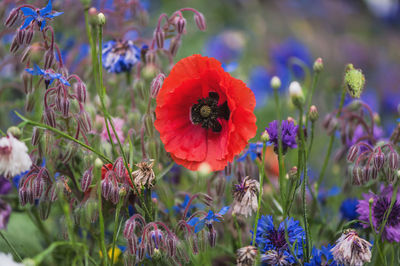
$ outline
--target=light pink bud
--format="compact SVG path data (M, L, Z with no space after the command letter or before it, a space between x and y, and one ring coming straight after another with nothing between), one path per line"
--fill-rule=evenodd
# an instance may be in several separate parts
M161 88L165 78L165 75L162 73L160 73L154 78L151 84L151 97L155 99L157 97L158 93Z
M354 161L356 158L358 154L359 150L360 150L358 145L354 145L350 147L347 157L347 161L350 162L354 162Z
M15 7L14 9L12 9L9 15L5 21L4 25L7 27L10 27L15 23L19 16L19 9L18 11Z
M176 27L177 25L177 30L179 34L183 34L185 30L186 24L186 19L182 17L180 17L177 22Z
M198 30L205 31L207 27L206 25L206 22L203 14L199 12L194 14L194 19L198 28L200 29Z
M165 34L161 29L157 29L154 34L155 36L156 42L158 49L163 49L164 45Z
M93 174L92 169L93 171L93 167L90 167L89 169L85 171L81 180L81 188L83 192L86 192L89 188L92 182Z

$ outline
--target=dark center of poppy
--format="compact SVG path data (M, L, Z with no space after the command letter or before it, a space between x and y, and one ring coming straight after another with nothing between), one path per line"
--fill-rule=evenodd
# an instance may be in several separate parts
M382 198L379 198L375 205L373 210L375 218L377 219L378 225L381 225L384 219L385 212L389 209L391 201L389 198L385 197L380 197ZM395 226L399 224L400 224L400 205L396 200L391 211L387 220L387 225L391 226Z
M275 230L275 229L270 232L269 239L270 239L273 246L275 246L277 251L278 251L281 249L285 249L287 245L285 237L285 232L281 230Z
M222 118L229 121L230 111L226 100L222 105L218 105L219 95L215 92L209 92L209 97L199 99L197 103L192 106L191 111L191 119L193 124L200 124L203 128L207 129L211 128L213 132L219 132L222 130L222 126L218 120L218 118Z

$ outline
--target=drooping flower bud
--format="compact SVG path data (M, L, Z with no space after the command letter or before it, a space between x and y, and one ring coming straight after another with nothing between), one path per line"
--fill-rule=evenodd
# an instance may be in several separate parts
M106 177L105 179L101 181L101 191L104 198L107 199L109 198L111 191L113 187L112 181L110 180Z
M155 99L157 97L158 93L161 88L165 78L165 75L163 73L159 73L153 80L151 83L151 97Z
M123 232L124 238L129 239L134 235L134 231L136 226L136 223L134 219L129 219L125 222L125 226Z
M154 38L155 38L158 49L163 49L164 47L165 34L164 31L163 32L161 28L157 29L156 30L154 33Z
M90 184L91 185L93 177L93 167L90 167L89 169L85 171L81 180L81 188L83 192L86 192L89 188Z
M199 29L199 30L204 31L206 30L207 26L206 27L206 22L203 14L199 12L194 14L194 19L196 24Z
M383 166L385 161L385 156L380 147L379 146L377 154L376 152L374 156L374 164L375 168L379 171Z
M351 146L348 152L347 159L348 162L354 162L354 161L356 158L358 154L360 149L358 145L354 145L352 146Z
M33 129L32 135L31 144L34 146L38 145L39 142L41 137L41 130L39 128L35 127Z
M86 94L87 96L86 88L85 84L82 82L78 82L78 84L76 86L76 92L77 98L79 102L84 103L86 102Z
M117 177L122 178L124 177L126 173L126 169L124 165L123 159L124 158L120 157L114 162L113 167L113 169L115 172L117 176Z
M4 25L7 27L11 27L15 23L19 16L19 10L17 8L13 8L15 9L12 9L10 13L9 14L9 15L5 21Z
M176 55L181 44L181 39L179 35L177 36L171 40L171 45L170 43L169 51L173 57L176 56Z
M388 161L389 167L393 170L397 170L399 166L399 156L397 152L393 150L394 151L391 151L388 155Z
M31 29L29 30L27 30L25 38L25 44L28 45L31 43L33 36L33 30Z
M362 184L363 182L363 172L362 168L358 166L354 166L352 172L352 184L357 186Z
M185 30L186 26L186 19L182 17L181 17L179 18L178 19L176 25L177 26L177 30L179 34L183 34Z
M132 236L127 239L128 245L128 249L129 253L135 255L138 249L138 241L136 235L133 234Z
M365 78L361 70L359 69L355 69L353 65L349 64L346 68L345 79L345 83L347 90L349 94L352 98L360 98L360 97L365 85Z
M44 112L44 122L48 125L52 127L56 127L56 120L54 110L50 108L46 108Z

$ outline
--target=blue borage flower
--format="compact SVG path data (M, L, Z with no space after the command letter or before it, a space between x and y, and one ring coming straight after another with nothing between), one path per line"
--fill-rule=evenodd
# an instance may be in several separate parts
M44 79L47 85L51 85L54 80L55 79L59 80L61 83L65 85L70 86L70 83L64 78L63 78L61 74L57 73L50 69L46 70L42 69L36 64L35 63L33 69L26 68L25 70L29 73L33 75L38 75L43 76Z
M190 220L187 224L193 227L194 227L195 233L197 233L203 229L205 225L212 225L213 222L221 222L220 220L224 214L226 214L230 207L229 206L225 206L217 213L212 212L214 211L209 210L208 214L203 218L201 220L199 217L195 217Z
M102 52L103 60L103 65L106 70L111 73L129 72L136 63L140 61L140 49L136 46L134 44L131 40L127 41L116 41L112 40L104 43Z
M311 252L312 257L309 263L304 263L305 266L318 266L322 265L329 266L336 266L337 264L334 260L332 255L331 250L333 247L333 245L328 244L326 247L322 245L320 250L314 247L313 246L312 253Z
M287 262L291 263L295 263L295 258L293 255L300 259L303 255L303 244L306 240L305 237L305 233L302 227L300 226L298 221L296 221L292 218L286 218L285 221L281 222L277 230L274 225L272 215L265 215L260 218L258 222L257 230L256 235L256 243L261 252L265 253L269 251L274 251L279 258L284 258ZM285 236L285 229L286 227L289 243L287 243ZM291 254L291 248L295 253L296 254Z
M174 213L178 215L183 214L190 201L190 196L186 194L182 203L179 203L171 207L173 208L169 209L165 209L165 212L168 213L172 210ZM203 209L204 207L204 205L199 203L195 204L192 203L188 208L188 211L187 216L191 216L191 210L195 209L195 208L199 209Z
M22 14L26 17L24 23L21 27L20 30L27 28L31 23L31 22L35 21L42 31L45 26L46 26L47 20L49 20L53 18L62 14L64 13L62 12L56 12L52 13L52 5L51 0L49 0L47 6L41 9L35 9L28 7L22 7L20 10L24 13Z
M262 142L258 142L256 143L250 143L248 148L243 155L238 158L237 161L240 162L245 160L248 155L253 162L257 157L261 155L263 146L263 144ZM267 146L271 144L267 143Z

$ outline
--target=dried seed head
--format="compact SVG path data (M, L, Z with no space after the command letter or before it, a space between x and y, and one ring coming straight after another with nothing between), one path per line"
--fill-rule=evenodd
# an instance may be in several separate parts
M354 145L352 146L351 146L348 152L347 159L348 162L354 162L354 161L356 158L358 154L360 149L358 145Z
M142 187L151 188L155 179L155 175L153 169L154 161L151 160L150 162L142 162L136 165L139 169L133 172L132 174L134 178L135 185L140 188Z
M257 248L253 246L245 246L247 247L243 247L237 250L237 256L236 261L238 266L250 266L254 265L255 260L258 252Z

